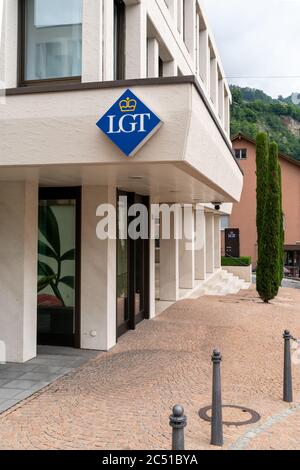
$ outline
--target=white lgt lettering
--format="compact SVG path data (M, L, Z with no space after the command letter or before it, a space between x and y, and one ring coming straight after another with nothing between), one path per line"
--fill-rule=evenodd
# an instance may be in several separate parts
M112 115L108 116L109 122L109 127L108 134L130 133L136 132L136 130L140 133L146 132L145 127L145 118L151 119L150 113L146 113L142 114L127 114L121 117L118 124L118 129L115 129L115 120L116 116ZM129 119L130 118L133 120L129 121Z

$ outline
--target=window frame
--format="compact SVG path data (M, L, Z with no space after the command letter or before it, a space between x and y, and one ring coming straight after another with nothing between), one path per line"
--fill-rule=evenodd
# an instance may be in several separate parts
M237 160L241 160L242 161L247 160L248 156L248 149L246 148L236 148L234 149L235 153L235 157ZM245 157L241 156L243 155L243 152L245 152ZM237 156L237 152L239 152L239 156Z
M50 84L60 84L61 82L68 83L81 83L82 79L82 75L69 77L61 77L41 79L31 80L25 80L25 67L26 45L26 0L19 0L18 5L18 86L23 87L34 86L38 86Z

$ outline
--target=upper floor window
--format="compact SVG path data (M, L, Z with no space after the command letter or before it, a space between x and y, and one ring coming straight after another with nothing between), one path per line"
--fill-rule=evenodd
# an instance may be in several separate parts
M247 149L235 149L235 157L238 159L243 160L247 159Z
M23 0L22 19L22 64L21 77L23 82L42 80L48 79L53 80L57 79L80 78L82 67L82 0Z

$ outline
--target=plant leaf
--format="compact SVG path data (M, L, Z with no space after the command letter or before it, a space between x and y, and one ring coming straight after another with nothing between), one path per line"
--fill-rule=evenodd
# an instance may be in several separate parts
M69 287L73 289L74 289L75 285L75 280L74 276L67 276L63 278L58 282L63 283Z
M56 277L55 275L53 276L48 276L43 278L38 281L38 292L42 291L44 289L49 286Z
M39 239L38 246L38 253L47 257L57 259L57 256L55 252L50 247L40 240Z
M51 207L47 206L39 206L39 229L40 231L46 239L53 249L58 257L60 257L60 239L58 223L56 218Z
M56 278L56 275L52 268L48 265L45 263L41 261L39 261L38 264L38 275L41 276L55 276Z
M75 258L75 249L73 249L65 253L64 254L61 258L61 261L71 260L72 262Z

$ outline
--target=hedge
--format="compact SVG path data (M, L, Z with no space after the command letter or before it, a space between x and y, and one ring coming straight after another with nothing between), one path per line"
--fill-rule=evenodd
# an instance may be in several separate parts
M250 266L252 262L251 257L246 257L234 258L222 256L222 266Z

